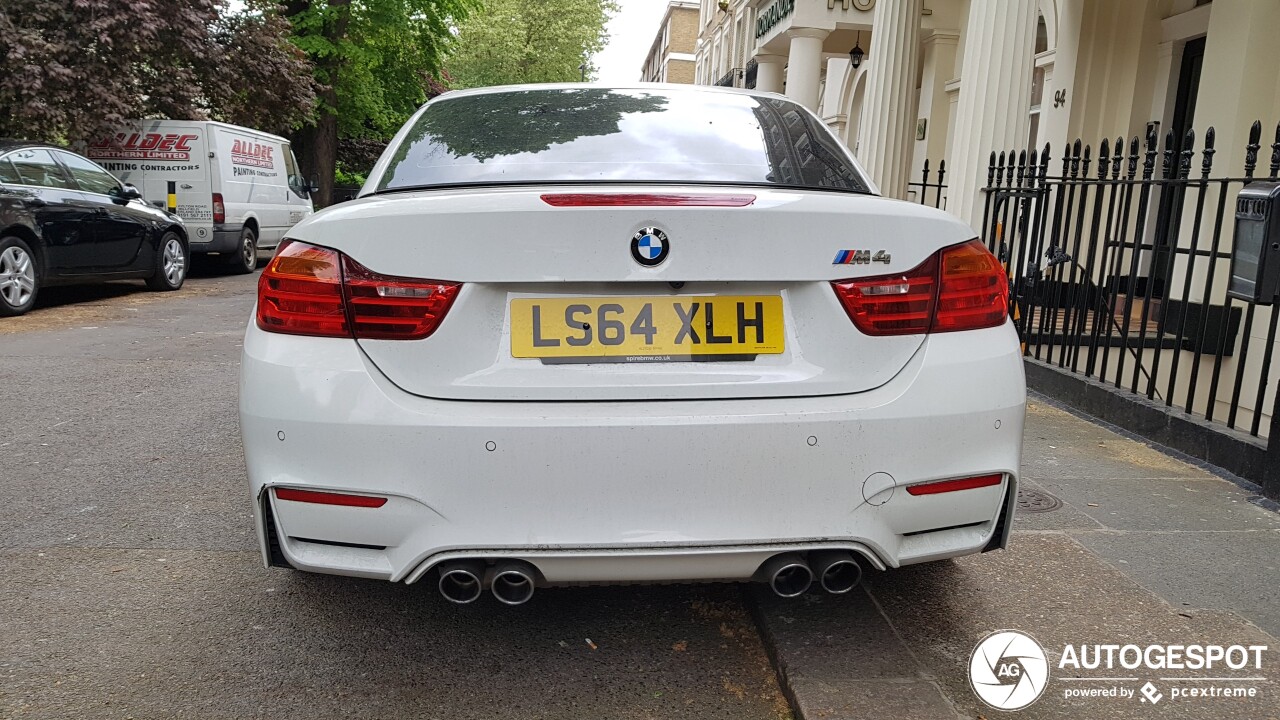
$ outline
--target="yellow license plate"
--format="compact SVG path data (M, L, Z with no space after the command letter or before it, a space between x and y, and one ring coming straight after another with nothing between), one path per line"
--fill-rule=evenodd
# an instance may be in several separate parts
M781 354L784 350L783 306L781 296L687 296L661 297L518 298L511 301L511 345L514 358L538 358L546 362L660 362L706 360L749 360L760 354Z

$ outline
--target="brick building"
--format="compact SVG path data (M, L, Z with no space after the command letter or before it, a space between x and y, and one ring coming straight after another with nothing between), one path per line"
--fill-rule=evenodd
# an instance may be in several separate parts
M695 47L698 35L700 9L698 3L676 0L669 3L649 52L643 66L641 80L647 82L662 82L691 84L695 82Z

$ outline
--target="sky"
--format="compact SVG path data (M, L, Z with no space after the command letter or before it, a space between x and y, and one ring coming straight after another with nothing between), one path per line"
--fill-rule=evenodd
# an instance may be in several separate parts
M611 19L606 28L609 36L607 45L595 58L598 81L605 84L631 83L639 80L644 60L656 34L667 5L667 0L619 0L620 11Z

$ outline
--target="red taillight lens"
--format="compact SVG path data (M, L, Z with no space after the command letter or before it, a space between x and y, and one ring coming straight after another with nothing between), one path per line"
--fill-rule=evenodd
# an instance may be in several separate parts
M225 223L226 219L225 205L222 194L217 193L212 194L213 222L217 224Z
M847 312L859 330L868 335L880 336L925 333L929 331L936 295L935 291L937 259L936 255L905 274L835 282L833 285Z
M347 304L351 314L355 336L360 339L422 339L432 334L451 305L460 288L459 284L382 275L375 273L348 257L343 256L343 275Z
M289 334L329 337L351 337L348 327L341 282L340 255L337 251L285 240L276 254L261 274L258 286L257 325L265 331Z
M998 259L978 239L942 250L937 306L931 332L943 332L986 328L1002 325L1006 320L1008 309L1008 279Z
M334 492L304 490L288 488L276 488L275 493L278 500L355 507L377 508L382 506L387 502L387 498Z
M1003 474L991 474L982 476L915 484L906 486L907 493L915 496L944 493L1000 485L1003 480Z
M259 278L257 324L264 330L286 334L363 339L422 339L433 333L461 288L458 284L380 275L336 251L287 239Z
M907 273L833 282L833 286L847 313L861 332L874 336L884 336L979 329L1004 324L1007 315L1008 291L1007 279L998 261L977 239L969 242L943 249Z

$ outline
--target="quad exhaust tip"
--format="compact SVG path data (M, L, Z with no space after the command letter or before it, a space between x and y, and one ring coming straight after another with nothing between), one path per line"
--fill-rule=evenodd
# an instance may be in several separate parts
M798 553L785 553L769 558L761 568L761 573L777 596L788 598L797 597L807 591L814 579L813 574L809 566Z
M442 564L439 569L439 590L446 599L457 604L467 604L475 601L481 596L483 589L483 581L485 566L482 561L456 561Z
M502 603L513 606L522 604L531 599L534 593L536 572L532 566L527 563L516 561L501 561L494 566L491 584L491 590L494 596Z
M814 551L810 556L810 565L822 588L831 594L844 594L849 592L859 584L863 574L861 566L851 552L834 550Z

